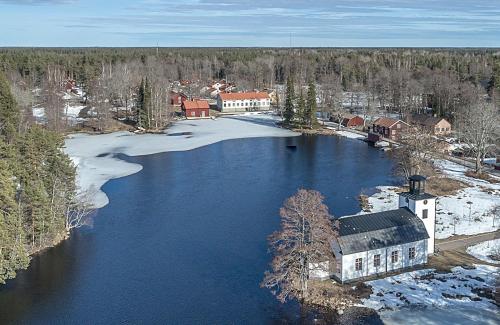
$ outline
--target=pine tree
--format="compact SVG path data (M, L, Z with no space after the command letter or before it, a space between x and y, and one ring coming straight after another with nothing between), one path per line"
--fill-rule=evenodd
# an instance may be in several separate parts
M136 122L138 127L143 127L142 114L141 114L144 104L144 78L141 79L141 84L140 84L137 98L136 111Z
M0 72L0 135L8 144L12 143L18 131L20 120L20 113L16 106L15 101L11 93L9 85L7 81L4 76Z
M315 125L316 121L317 104L316 97L315 83L312 80L309 84L307 96L306 113L306 121L309 127L313 127Z
M152 123L151 118L151 88L147 77L146 79L142 79L141 84L139 90L137 105L137 125L145 129L149 129Z
M293 122L295 111L294 104L295 98L295 94L293 80L291 77L288 77L287 80L285 104L284 113L285 124L289 125Z
M0 284L5 283L5 280L15 277L15 270L27 267L29 262L29 257L24 245L24 241L25 237L21 218L18 212L15 199L16 191L15 177L11 172L8 165L5 160L0 160ZM0 139L0 147L2 141Z
M296 115L298 120L302 127L303 126L306 124L307 119L306 102L302 92L301 90L298 100L297 105L297 110Z

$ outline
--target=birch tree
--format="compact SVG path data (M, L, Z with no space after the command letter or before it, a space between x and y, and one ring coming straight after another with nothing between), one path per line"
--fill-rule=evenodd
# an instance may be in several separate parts
M499 110L494 104L482 100L477 104L472 106L468 109L464 108L459 113L458 119L459 119L461 128L460 133L464 141L469 147L470 151L474 154L475 166L475 170L476 174L481 174L483 170L482 162L488 152L498 139L499 117Z
M270 289L280 302L284 302L291 299L296 299L303 301L308 297L309 263L317 263L329 261L328 265L336 262L332 253L330 243L337 233L332 224L327 206L323 202L323 197L318 191L301 189L295 195L286 200L280 211L281 221L281 229L272 234L269 238L270 251L274 254L271 264L271 270L266 272L264 279L261 285Z
M407 179L412 175L419 174L426 164L429 164L433 155L438 151L438 141L431 133L424 129L417 127L412 127L405 130L401 135L400 143L403 145L395 151L395 157L397 162L396 171Z

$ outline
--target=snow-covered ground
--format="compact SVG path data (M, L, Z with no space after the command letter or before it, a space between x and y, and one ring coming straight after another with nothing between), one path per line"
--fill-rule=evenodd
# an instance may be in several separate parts
M353 139L365 139L366 137L357 133L352 132L343 130L345 131L336 131L336 134L341 136Z
M467 253L483 261L494 264L500 264L499 256L500 258L500 239L493 239L495 240L486 241L467 248ZM493 256L497 257L494 259L491 257Z
M465 176L464 173L467 169L460 165L447 161L437 161L436 164L442 169L443 173L452 178L462 181L471 186L459 191L456 195L441 196L437 199L436 218L436 238L441 239L447 238L455 234L460 235L471 235L481 233L494 231L499 229L500 221L500 216L493 212L494 207L500 206L500 184L495 184ZM388 186L381 186L376 188L381 191L368 198L369 203L372 207L371 212L378 212L391 209L396 209L398 206L398 196L394 187Z
M39 106L35 106L32 108L32 112L33 116L38 123L45 123L46 121L46 119L45 108Z
M372 287L373 293L369 298L363 300L363 305L376 310L380 312L382 318L386 324L495 324L498 320L497 307L494 303L494 291L499 269L497 267L482 265L475 265L475 269L465 269L461 267L454 267L451 273L435 273L432 269L414 271L365 283Z
M68 103L68 105L67 103L64 110L64 114L70 118L77 119L81 110L85 108L87 106L81 105L73 106Z
M120 132L98 135L76 134L67 137L65 152L70 156L77 167L78 174L77 181L81 191L92 191L94 207L104 207L108 202L107 196L100 189L108 180L133 174L141 170L142 166L114 158L115 154L121 153L131 156L135 156L174 151L186 151L221 141L230 139L260 137L279 137L296 136L301 134L275 127L275 117L265 114L250 114L239 116L221 118L214 120L185 120L177 122L167 130L168 134L155 135L151 134L140 135L128 132Z

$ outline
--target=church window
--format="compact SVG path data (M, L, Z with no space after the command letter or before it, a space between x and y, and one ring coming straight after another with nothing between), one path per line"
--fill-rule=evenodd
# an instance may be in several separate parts
M415 247L410 247L409 250L409 259L415 259L416 253L416 251Z
M393 251L391 254L391 262L393 263L397 263L398 261L398 251Z
M422 219L427 219L428 217L428 209L423 209L422 212Z
M355 270L357 271L361 271L362 269L362 258L357 258L355 261Z
M425 205L429 202L426 200L424 200L423 203Z
M376 254L375 256L374 254L374 267L379 267L381 263L379 262L381 261L380 258L381 257L380 254Z

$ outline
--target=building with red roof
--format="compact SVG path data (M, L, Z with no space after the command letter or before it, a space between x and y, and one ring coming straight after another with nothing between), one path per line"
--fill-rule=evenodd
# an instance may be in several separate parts
M192 118L207 118L210 116L209 113L209 106L210 108L208 101L204 100L186 100L181 103L181 108L185 117L189 119Z
M385 117L381 117L374 121L368 136L368 140L372 142L376 142L380 140L380 138L384 138L396 141L400 139L401 135L409 126L409 124L403 121Z
M271 107L270 102L270 95L266 92L242 92L240 93L222 93L218 94L217 99L217 106L219 111L226 113L240 112L257 111L263 111L270 110Z
M170 94L170 101L171 105L176 106L181 106L181 105L184 101L188 99L188 96L185 94L181 92L172 91Z

